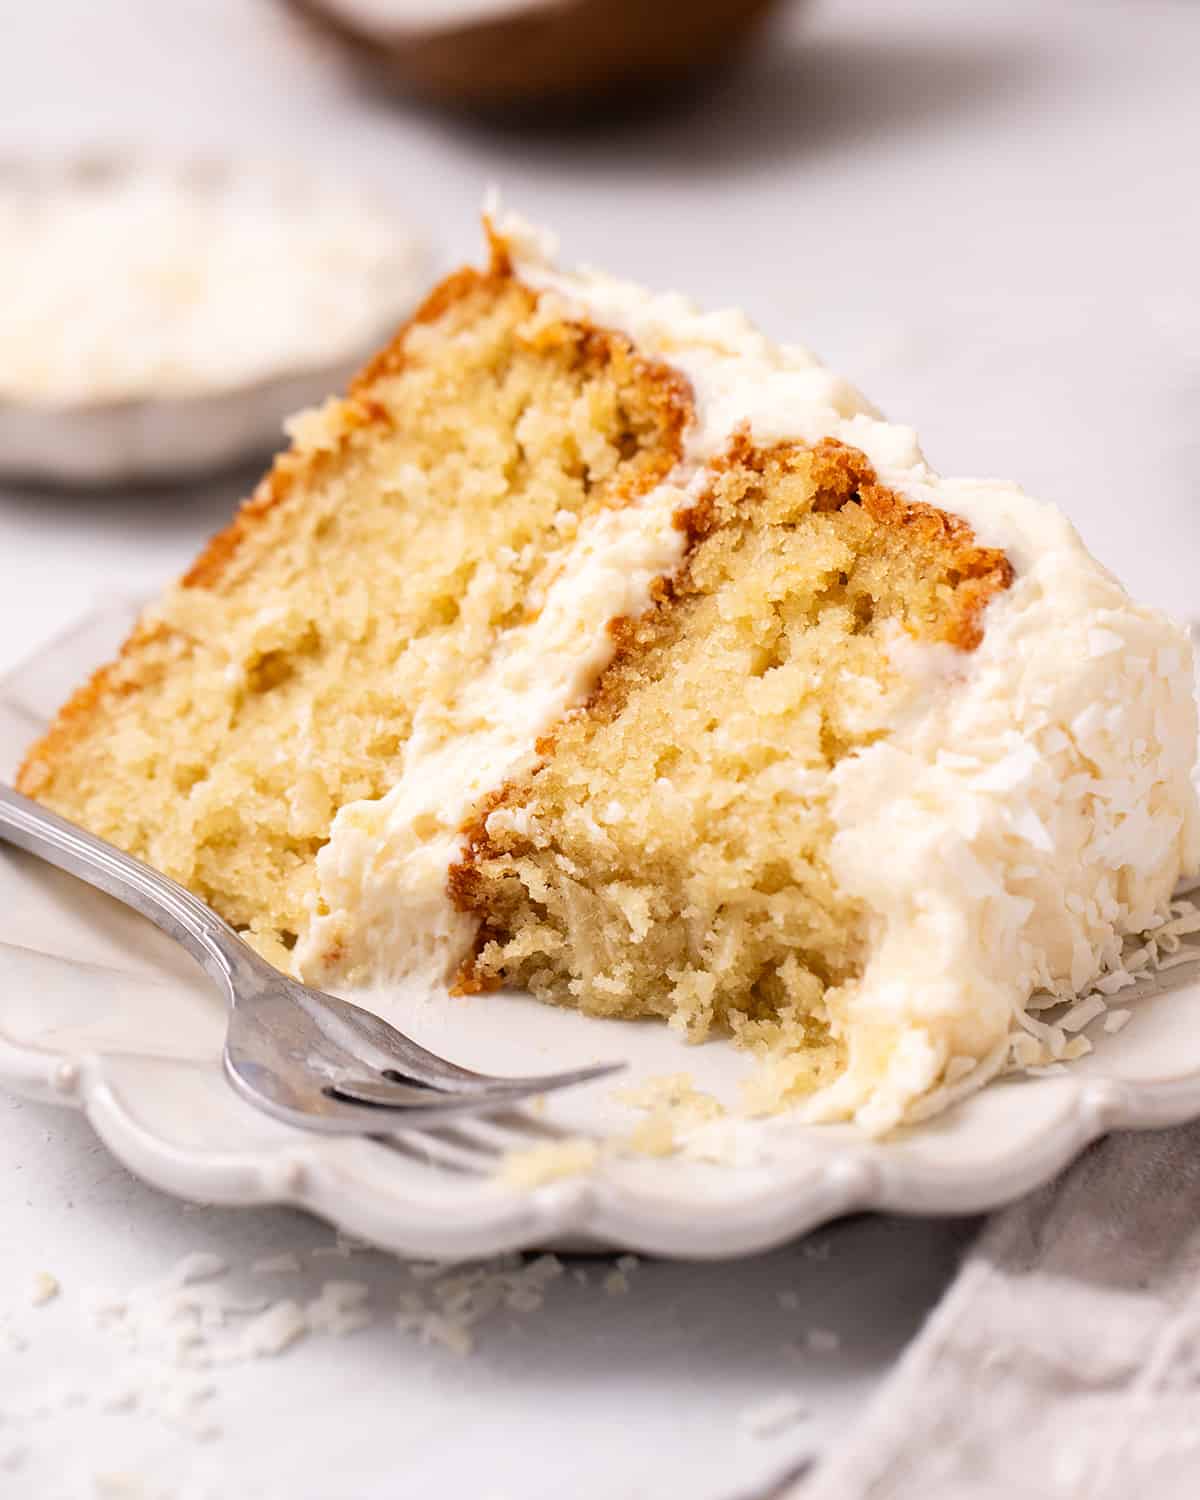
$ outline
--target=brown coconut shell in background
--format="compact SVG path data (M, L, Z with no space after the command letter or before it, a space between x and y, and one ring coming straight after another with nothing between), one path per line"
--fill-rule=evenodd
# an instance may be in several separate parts
M774 6L775 0L552 0L514 0L506 11L484 17L416 26L405 20L399 3L394 27L385 32L380 19L355 21L352 0L285 0L384 86L437 103L484 113L522 113L534 108L581 109L617 95L648 98L663 88L684 83L726 62Z

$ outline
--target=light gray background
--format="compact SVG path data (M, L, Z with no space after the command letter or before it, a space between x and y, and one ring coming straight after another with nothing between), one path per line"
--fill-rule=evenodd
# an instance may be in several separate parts
M751 64L678 115L582 137L501 134L367 98L266 0L7 0L0 14L0 150L89 146L221 147L304 159L383 184L449 263L478 255L477 206L491 182L524 214L552 222L572 255L715 304L737 301L778 337L811 343L895 418L916 424L932 461L945 471L1008 476L1065 506L1096 551L1143 597L1194 614L1200 546L1200 308L1194 283L1200 248L1200 7L1190 2L831 0L794 10ZM199 1445L149 1418L67 1410L20 1429L0 1419L0 1455L29 1446L20 1467L0 1470L0 1496L98 1495L96 1475L130 1471L146 1496L214 1492L327 1500L431 1494L479 1500L689 1495L710 1500L751 1492L809 1448L852 1438L856 1415L950 1273L968 1225L856 1220L818 1238L825 1260L799 1246L737 1266L642 1266L624 1299L566 1279L539 1313L486 1329L472 1359L421 1348L385 1325L345 1342L308 1345L223 1377L212 1408L222 1436ZM0 1323L30 1336L25 1352L0 1351L0 1414L51 1382L85 1382L111 1358L79 1310L83 1288L144 1283L187 1249L214 1248L241 1266L258 1254L329 1243L328 1232L292 1213L182 1211L114 1166L78 1118L0 1099ZM94 595L157 586L223 521L244 480L186 492L81 498L0 491L0 671L67 624ZM769 1442L747 1436L738 1414L786 1391L802 1396L810 1420ZM353 1262L383 1311L405 1281L404 1272L376 1258ZM65 1294L44 1310L27 1307L28 1278L42 1266L61 1277ZM814 1324L841 1333L839 1352L806 1355L789 1346ZM303 1284L347 1268L318 1260ZM781 1308L778 1291L795 1291L800 1307Z

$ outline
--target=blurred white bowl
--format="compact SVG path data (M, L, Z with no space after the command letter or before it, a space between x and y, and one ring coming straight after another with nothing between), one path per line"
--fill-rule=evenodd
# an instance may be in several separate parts
M51 162L0 161L0 282L21 292L0 306L0 474L43 483L94 486L179 478L229 466L277 447L284 417L342 387L357 367L412 309L426 279L428 252L373 195L290 168L220 159L171 163L110 156Z

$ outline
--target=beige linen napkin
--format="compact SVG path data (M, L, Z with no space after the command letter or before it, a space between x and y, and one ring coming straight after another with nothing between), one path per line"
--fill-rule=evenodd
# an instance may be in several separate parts
M880 1392L849 1444L788 1492L785 1500L1152 1500L1199 1500L1200 1482L1200 1124L1169 1131L1115 1135L1095 1145L1058 1181L992 1218L942 1301Z

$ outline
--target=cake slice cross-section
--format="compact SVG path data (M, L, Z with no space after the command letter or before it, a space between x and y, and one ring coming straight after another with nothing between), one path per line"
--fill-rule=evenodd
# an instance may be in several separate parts
M187 883L279 965L327 988L486 992L512 986L596 1016L659 1017L694 1042L719 1032L771 1054L777 1103L884 1131L998 1072L1035 996L1072 998L1120 963L1124 940L1163 919L1177 883L1200 859L1191 646L1177 626L1131 601L1058 511L1003 483L944 480L926 465L911 430L890 424L804 349L774 346L736 313L713 314L601 275L559 271L548 239L515 220L490 228L490 265L449 278L341 398L294 422L291 448L179 585L147 612L119 658L79 691L23 766L21 788Z

